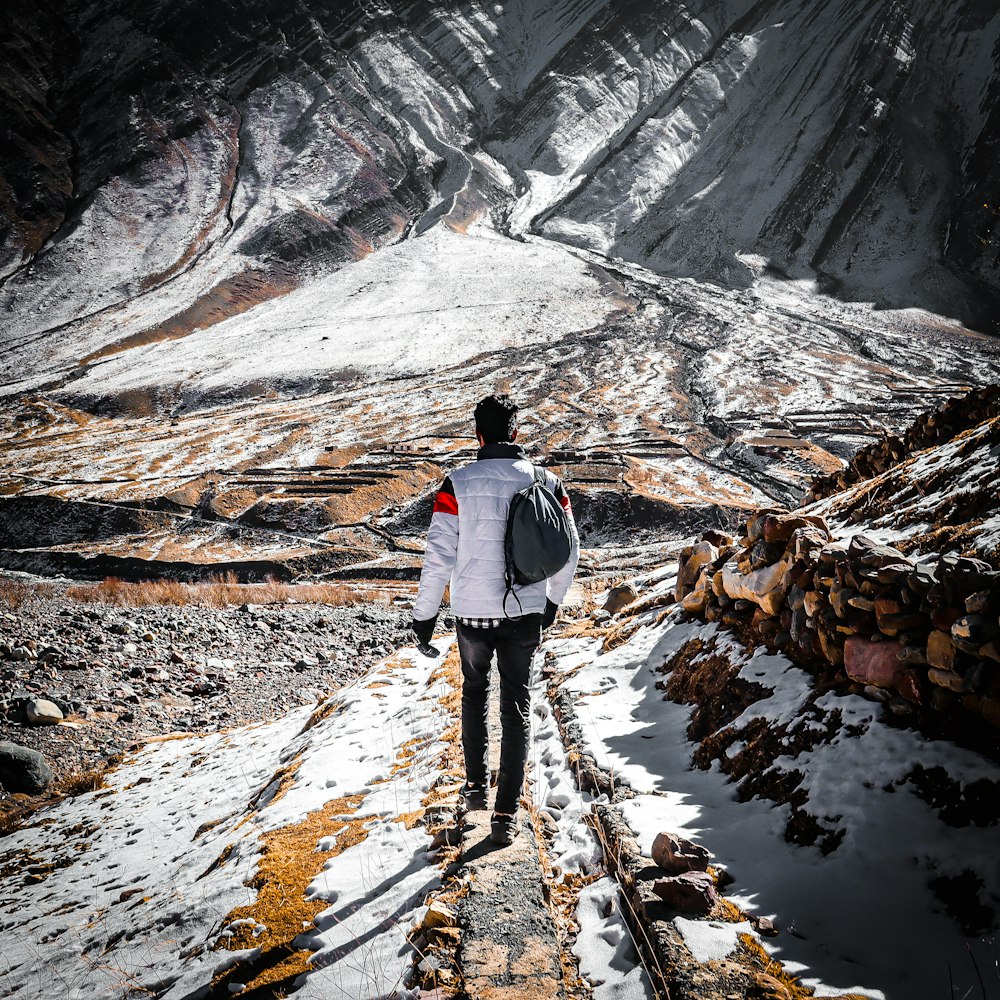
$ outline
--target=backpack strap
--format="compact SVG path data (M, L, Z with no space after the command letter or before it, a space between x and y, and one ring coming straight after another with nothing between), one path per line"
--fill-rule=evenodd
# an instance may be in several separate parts
M505 535L504 553L505 557L505 589L502 606L505 617L511 617L506 608L508 600L512 595L523 615L523 609L520 600L514 589L511 528L509 521ZM547 478L544 467L533 465L533 483L541 487L547 487Z

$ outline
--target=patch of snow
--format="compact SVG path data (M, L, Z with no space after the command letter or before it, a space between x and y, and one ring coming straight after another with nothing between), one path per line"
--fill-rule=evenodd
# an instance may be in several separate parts
M750 921L733 923L711 920L692 920L679 916L674 918L673 922L697 962L721 961L729 957L738 946L740 935L749 935L756 938L756 933Z
M593 1000L652 1000L655 994L640 962L623 917L618 906L618 885L612 878L605 877L581 889L577 917L580 929L572 950L579 960L581 976L591 985Z
M667 701L654 685L661 665L690 639L716 640L718 650L739 661L744 678L763 683L775 692L746 710L734 726L762 717L772 726L795 721L807 692L807 675L781 656L748 654L711 624L684 622L674 613L658 625L646 624L627 642L608 653L589 645L590 662L578 665L588 646L566 644L562 651L578 669L563 684L578 694L577 714L586 747L601 764L626 778L638 794L621 807L646 854L656 834L665 829L697 840L723 863L736 880L727 895L746 911L775 916L782 933L764 945L820 996L854 991L873 997L905 995L913 1000L936 999L950 964L958 991L977 988L970 948L982 967L992 961L993 936L965 937L927 886L931 879L971 870L983 881L982 902L1000 910L1000 868L995 849L995 828L947 826L904 780L915 763L944 767L961 782L1000 777L997 767L976 753L875 721L873 706L864 699L826 694L816 705L827 717L839 711L843 719L831 742L776 762L778 768L801 772L809 812L846 833L840 847L824 858L817 848L789 845L784 835L791 807L760 799L738 802L735 785L714 765L706 771L694 767L687 730L692 708ZM858 727L859 736L846 735L846 726Z
M9 834L2 842L0 992L13 1000L48 1000L55 990L67 1000L88 1000L128 986L174 1000L196 993L236 960L251 958L259 949L235 952L213 948L246 919L225 925L226 914L255 900L249 884L261 855L263 835L295 823L337 797L361 794L365 797L352 818L368 818L366 839L331 859L310 885L309 895L331 902L297 944L317 950L313 969L298 980L299 995L328 997L335 988L354 998L384 997L404 979L412 956L406 936L426 893L439 884L439 870L426 853L431 838L419 827L407 831L399 817L417 806L437 771L435 762L444 745L437 738L449 722L440 700L447 682L429 680L437 664L405 649L332 698L325 716L303 732L310 708L298 709L281 720L205 737L187 737L149 743L108 777L108 788L62 801L45 812L46 823ZM36 885L24 885L24 865L50 862L58 865ZM393 770L400 745L415 747L413 765ZM277 771L295 761L297 765L283 795L278 795ZM316 849L331 849L331 838L320 838ZM369 688L375 677L389 683ZM254 921L255 937L265 931Z

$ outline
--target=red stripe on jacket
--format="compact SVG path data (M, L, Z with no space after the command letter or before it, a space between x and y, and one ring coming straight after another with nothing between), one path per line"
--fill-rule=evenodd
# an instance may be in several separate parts
M432 513L443 513L447 514L458 515L458 506L456 497L451 493L440 490L437 494L434 503Z

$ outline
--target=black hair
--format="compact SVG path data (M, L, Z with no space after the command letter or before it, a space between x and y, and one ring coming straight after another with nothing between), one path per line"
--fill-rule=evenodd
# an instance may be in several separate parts
M476 429L486 443L507 442L512 441L517 428L517 420L518 406L505 394L494 394L485 398L478 403L475 410L475 421Z

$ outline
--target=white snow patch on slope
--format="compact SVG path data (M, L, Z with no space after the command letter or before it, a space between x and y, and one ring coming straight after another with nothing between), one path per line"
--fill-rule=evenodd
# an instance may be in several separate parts
M376 253L323 279L184 338L132 349L98 364L74 384L74 391L103 393L159 384L213 390L258 381L321 378L349 370L376 371L381 378L441 370L483 353L556 340L567 334L597 326L617 305L603 294L596 278L578 258L539 240L528 243L479 235L461 235L443 227Z
M839 712L843 720L831 743L776 762L777 769L802 772L810 812L829 826L845 830L843 843L825 858L816 848L790 845L783 836L791 807L757 799L739 803L735 787L715 764L707 772L691 767L693 746L686 736L692 708L667 701L655 687L657 669L690 639L717 640L716 648L742 660L742 676L774 690L732 723L738 729L757 717L774 726L797 718L809 677L781 656L748 655L713 625L682 622L673 614L657 625L649 623L626 643L605 654L593 640L567 640L551 649L572 668L585 665L563 683L578 695L577 714L587 748L601 764L626 778L639 795L621 806L646 854L657 832L667 830L698 839L736 879L729 898L748 911L776 918L784 933L763 943L787 968L823 996L852 991L875 997L936 998L946 986L949 963L959 995L977 985L969 947L982 966L993 961L995 944L989 935L967 939L927 887L931 879L971 870L983 881L982 902L1000 908L1000 865L995 852L996 828L946 826L904 779L915 763L941 767L963 784L985 777L1000 779L997 767L979 754L878 722L873 704L857 697L822 696L816 703L821 713Z
M408 831L398 817L416 806L437 774L438 736L451 721L440 703L447 682L430 679L436 664L408 649L331 699L330 712L303 733L310 709L302 708L276 722L205 737L195 736L149 744L109 777L109 788L65 800L44 813L47 823L10 834L0 846L0 927L0 993L12 1000L90 1000L129 987L177 1000L207 986L222 969L254 953L212 949L232 928L224 919L234 907L253 903L255 891L248 886L260 856L263 833L295 823L339 796L366 795L354 816L369 817L366 840L329 860L308 891L332 903L298 944L318 950L314 969L298 981L301 996L330 996L334 985L356 999L389 996L399 988L411 964L406 935L427 892L438 885L438 869L425 853L431 839L420 826ZM36 885L23 885L26 864L63 863ZM276 797L275 772L299 758L295 778L283 796ZM413 764L392 773L399 746L412 740ZM322 838L316 848L330 849L330 838ZM372 689L373 676L389 683Z
M674 919L674 923L696 961L701 962L725 960L735 950L739 942L739 936L745 934L754 935L753 925L748 921L730 923L718 921L692 920L679 916Z

